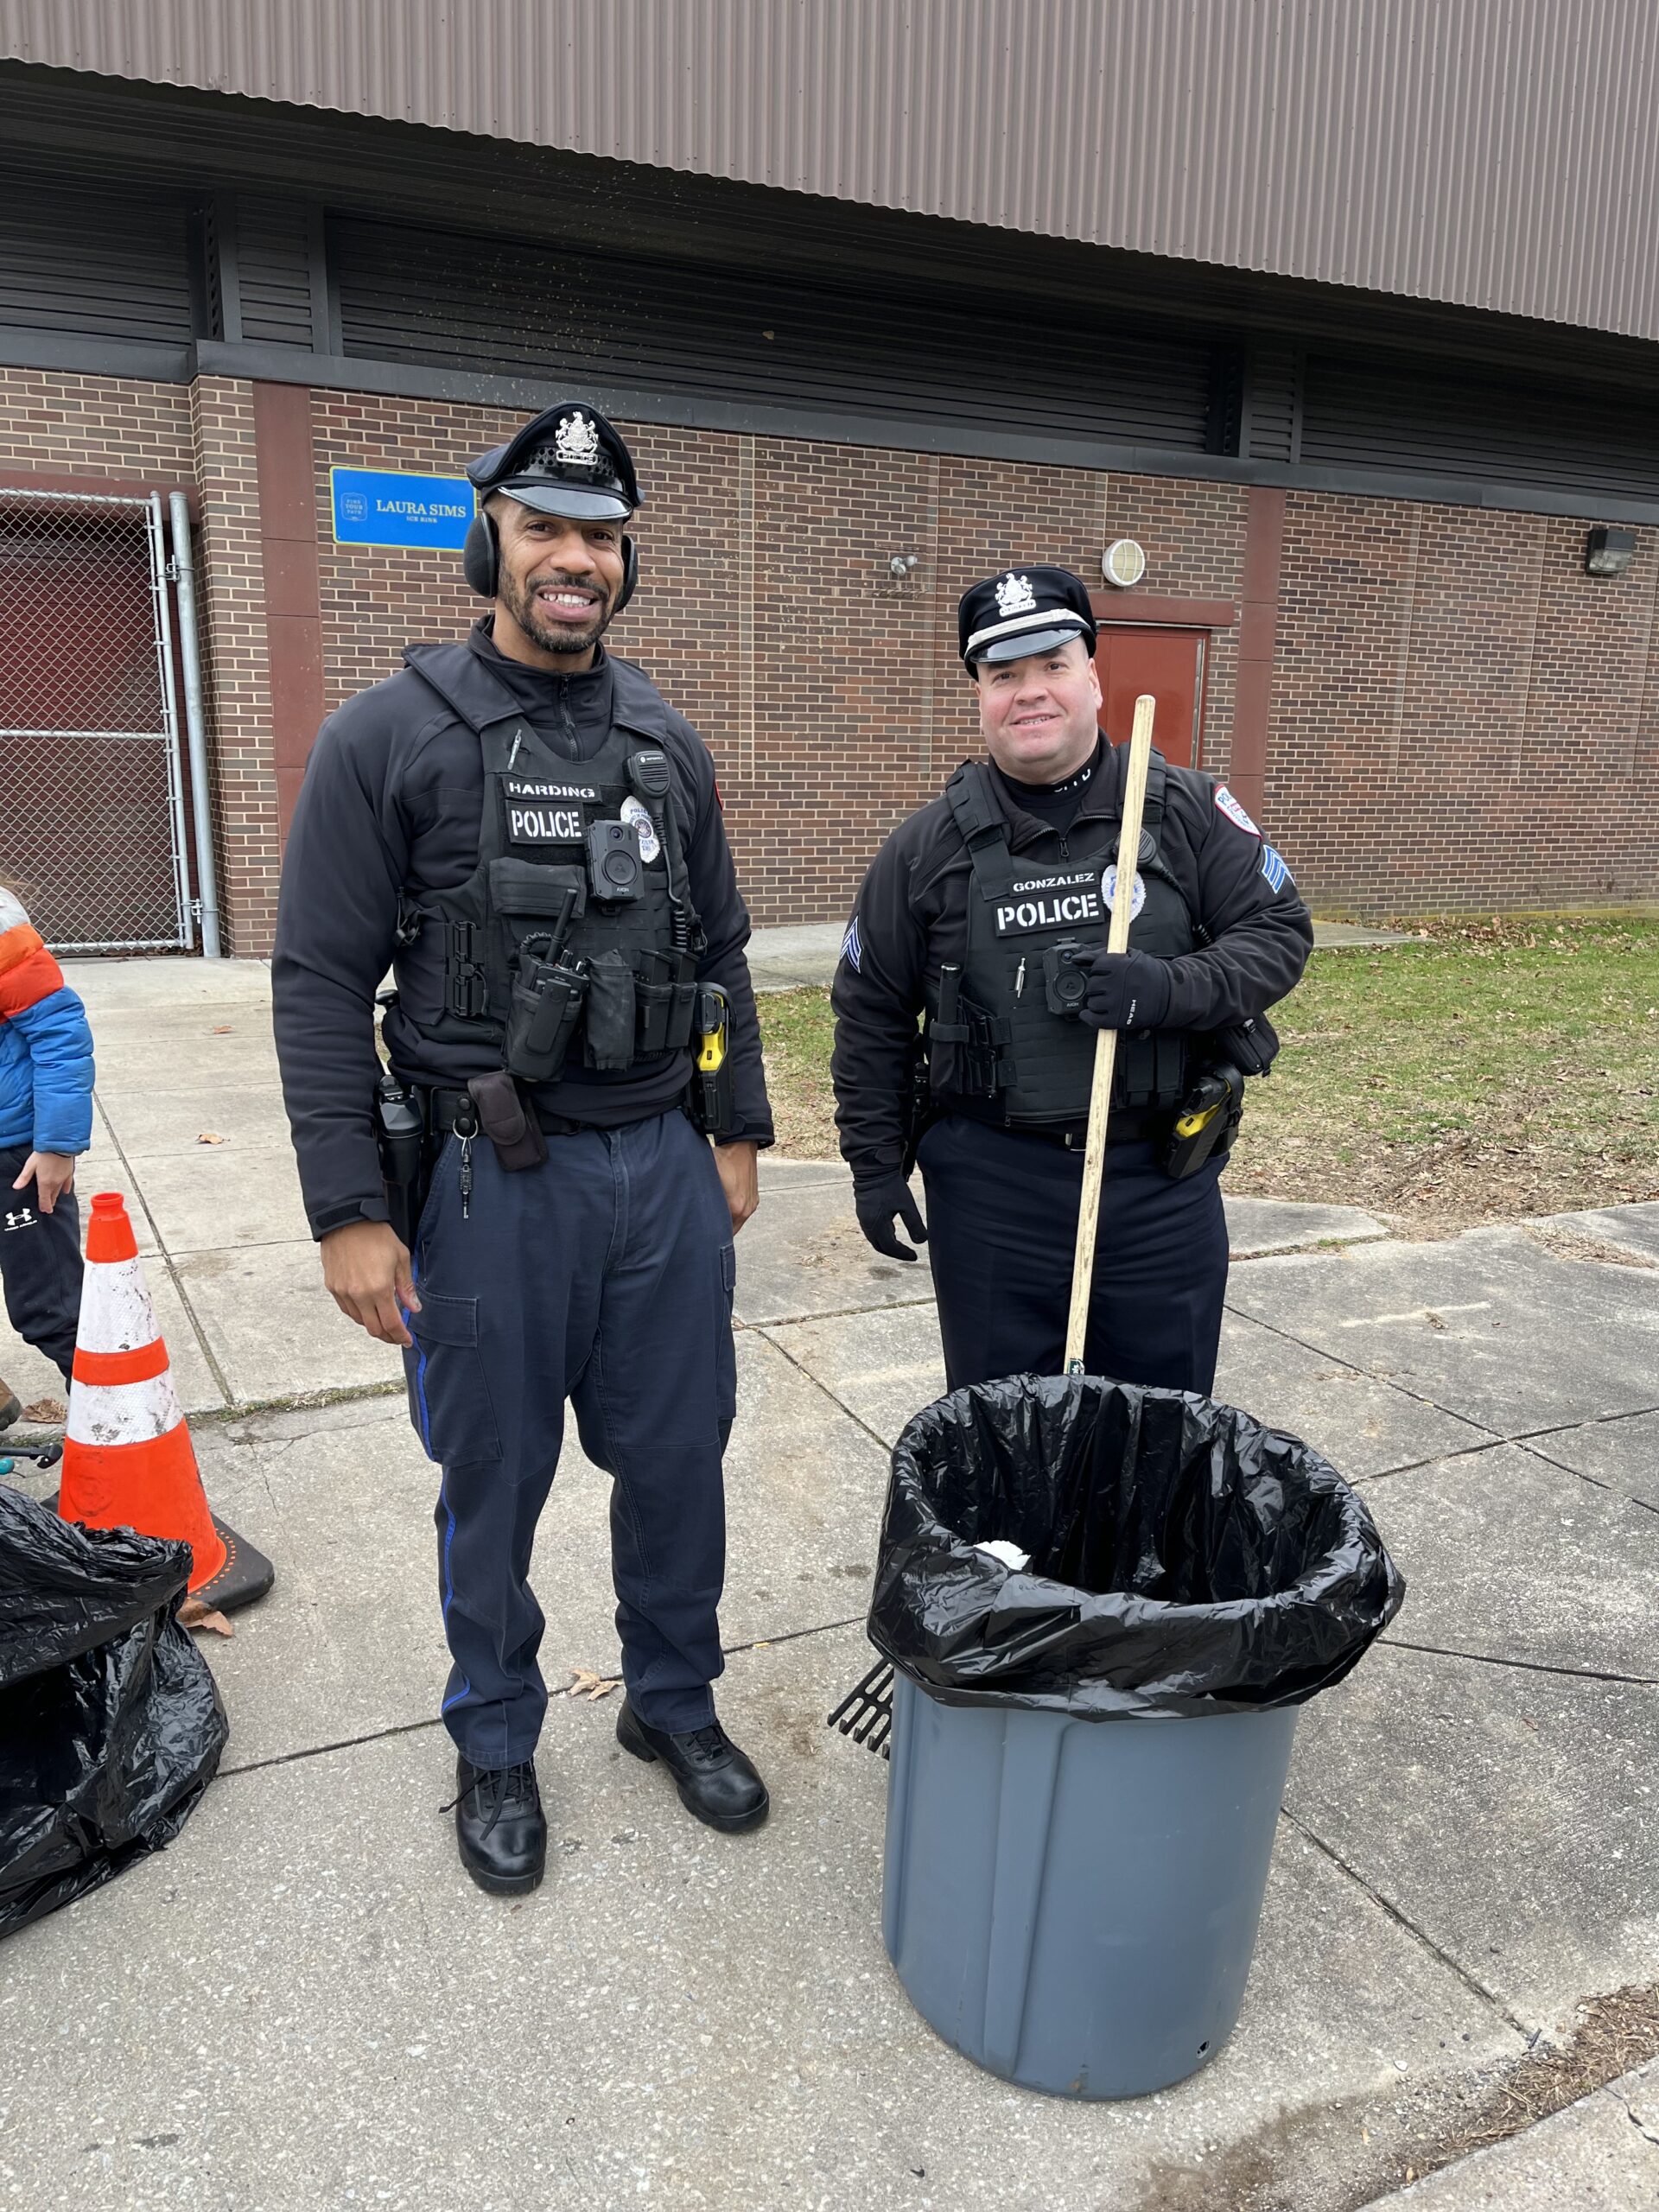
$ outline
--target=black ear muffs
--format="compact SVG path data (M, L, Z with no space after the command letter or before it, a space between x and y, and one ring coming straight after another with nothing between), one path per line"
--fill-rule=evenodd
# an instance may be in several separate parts
M499 572L499 541L493 520L480 503L467 529L462 546L462 564L465 581L475 593L486 599L495 599Z
M491 601L496 597L499 581L499 538L493 518L480 505L469 525L462 546L462 568L467 584L478 594ZM623 582L612 610L613 616L621 612L636 591L640 578L637 543L632 536L624 534L623 540Z
M622 585L613 610L613 614L620 613L633 595L639 580L639 569L637 543L632 536L625 534L622 539L624 567Z

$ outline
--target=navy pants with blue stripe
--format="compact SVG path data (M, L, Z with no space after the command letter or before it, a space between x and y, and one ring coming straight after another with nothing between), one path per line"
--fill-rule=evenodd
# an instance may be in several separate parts
M674 1732L699 1727L714 1716L710 1685L722 1669L716 1611L725 1571L721 1455L735 1408L732 1222L709 1146L677 1110L619 1128L550 1136L546 1164L504 1173L486 1139L472 1143L473 1189L462 1215L458 1139L445 1141L419 1228L416 1261L421 1311L409 1319L416 1346L404 1353L412 1416L427 1452L444 1470L436 1513L441 1598L452 1667L442 1713L460 1751L477 1766L502 1767L531 1757L548 1699L537 1660L545 1619L529 1582L533 1541L561 1452L566 1399L573 1403L583 1451L613 1478L611 1527L617 1618L627 1694L646 1724Z
M925 1131L918 1150L947 1378L951 1389L1015 1373L1058 1374L1062 1370L1083 1172L1083 1154L1039 1138L950 1116ZM1230 1258L1217 1160L1178 1183L1164 1173L1153 1143L1136 1141L1108 1146L1084 1357L1088 1373L1208 1395L1213 1387Z

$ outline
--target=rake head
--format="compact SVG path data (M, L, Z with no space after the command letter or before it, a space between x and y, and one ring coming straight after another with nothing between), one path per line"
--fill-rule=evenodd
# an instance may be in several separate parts
M838 1729L840 1732L887 1759L889 1756L888 1738L892 1723L893 1677L891 1663L884 1660L878 1662L827 1718L826 1725Z

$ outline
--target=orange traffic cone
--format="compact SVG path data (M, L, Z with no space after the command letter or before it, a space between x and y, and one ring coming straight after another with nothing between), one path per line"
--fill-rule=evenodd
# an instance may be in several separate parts
M211 1515L122 1196L105 1192L92 1197L58 1506L61 1517L95 1528L128 1527L147 1535L185 1541L193 1549L189 1592L220 1610L264 1593L273 1578L270 1563Z

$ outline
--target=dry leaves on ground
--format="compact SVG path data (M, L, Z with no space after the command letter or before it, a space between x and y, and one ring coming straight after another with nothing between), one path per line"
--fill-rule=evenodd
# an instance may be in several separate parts
M619 1685L614 1678L605 1678L578 1667L571 1670L573 1678L565 1693L570 1699L582 1698L590 1701L596 1701L611 1694Z
M177 1617L181 1624L188 1629L207 1630L224 1637L231 1637L234 1632L232 1625L223 1613L197 1597L187 1597L180 1606Z

